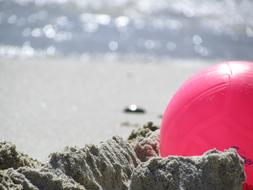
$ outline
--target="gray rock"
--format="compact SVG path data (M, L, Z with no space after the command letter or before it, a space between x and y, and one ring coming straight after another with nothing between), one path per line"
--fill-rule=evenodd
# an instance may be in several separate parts
M85 190L85 188L64 174L51 169L50 170L50 166L46 166L33 159L22 153L17 151L15 146L11 143L7 142L2 142L0 145L0 190L18 189L31 190L65 190Z
M43 165L39 164L20 152L17 152L15 146L9 143L1 143L1 153L0 184L0 189L47 190L97 190L95 189L104 190L126 190L129 186L129 181L133 170L138 164L140 162L136 156L132 147L125 141L121 138L117 137L113 137L113 138L101 143L97 146L93 145L85 146L84 148L80 149L72 147L67 147L62 153L52 153L48 163Z
M28 157L28 155L18 152L15 145L9 142L0 142L0 170L6 169L9 168L13 168L15 169L19 167L25 166L32 167L36 167L42 165L38 161Z
M132 131L128 139L129 143L132 145L137 156L142 162L144 162L150 159L150 158L159 156L160 142L159 134L160 132L159 127L155 126L152 122L149 122L146 124L141 128Z
M0 189L8 189L29 190L85 190L85 188L79 184L77 183L72 179L67 177L68 176L63 177L63 175L57 175L53 172L47 169L41 169L43 168L38 169L26 167L22 167L16 170L15 171L12 167L6 170L0 170L0 178L1 182L0 185Z
M7 190L11 189L18 190L126 190L130 188L130 190L216 190L241 190L242 184L245 178L243 168L243 161L238 155L234 149L230 149L224 152L220 152L216 150L209 151L202 156L188 157L182 157L154 158L148 159L159 154L159 132L158 128L149 123L149 124L135 132L129 140L131 145L119 137L114 137L105 142L100 143L98 146L92 145L88 145L83 148L67 147L63 152L55 153L51 153L48 164L42 164L37 161L30 158L26 155L17 151L15 146L10 143L0 143L0 190ZM140 159L149 161L141 163L135 153L137 153Z
M147 123L143 125L143 127L137 129L132 131L128 138L128 142L130 143L134 143L139 141L143 139L144 138L148 137L151 133L159 129L160 128L152 123L154 122L147 122Z
M60 172L59 172L46 168L37 169L25 167L22 167L17 170L20 174L24 175L26 179L30 181L34 186L41 190L85 190L85 188L71 178Z
M243 160L239 156L234 149L230 149L223 152L220 152L216 150L207 151L203 156L185 157L179 157L175 156L164 158L153 158L146 162L141 163L134 171L132 175L132 180L130 186L130 190L242 190L242 183L245 179L243 164Z
M138 165L139 161L135 154L135 153L131 146L121 138L117 137L114 137L111 139L101 143L97 146L93 145L87 146L81 149L73 148L66 148L65 152L59 153L52 153L49 162L53 169L60 169L64 173L69 176L89 190L126 190L129 186L129 182L133 169Z
M23 175L19 173L15 170L12 168L11 168L4 170L0 170L0 181L1 181L0 185L0 189L3 190L10 190L8 189L15 190L38 190L38 188L37 188L30 183Z

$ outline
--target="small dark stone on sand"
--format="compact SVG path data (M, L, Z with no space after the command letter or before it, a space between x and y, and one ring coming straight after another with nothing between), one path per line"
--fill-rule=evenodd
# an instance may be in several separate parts
M124 109L124 112L127 113L137 113L140 114L138 113L142 114L146 113L146 110L145 109L140 107L135 104L132 104L130 105Z

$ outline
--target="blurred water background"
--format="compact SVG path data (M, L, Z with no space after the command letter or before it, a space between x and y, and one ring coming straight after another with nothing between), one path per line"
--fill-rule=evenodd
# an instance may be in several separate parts
M210 1L202 0L183 0L179 1L167 0L62 0L0 0L0 57L68 56L97 56L102 55L175 58L186 59L194 58L215 59L253 59L253 0L214 0Z

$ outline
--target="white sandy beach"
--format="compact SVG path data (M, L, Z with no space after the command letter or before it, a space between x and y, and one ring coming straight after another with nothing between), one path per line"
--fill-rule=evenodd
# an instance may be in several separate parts
M130 131L137 125L141 125L148 121L152 121L159 126L160 120L159 116L164 110L169 100L183 81L191 75L202 68L207 66L212 62L206 62L199 60L186 61L174 60L168 60L146 63L136 60L104 60L102 59L90 60L55 58L33 58L31 59L0 59L0 141L6 140L15 143L19 149L35 158L41 160L45 160L50 152L60 150L69 145L83 146L87 143L97 143L113 135L128 136ZM128 105L134 103L146 109L147 114L129 114L123 113L123 109Z

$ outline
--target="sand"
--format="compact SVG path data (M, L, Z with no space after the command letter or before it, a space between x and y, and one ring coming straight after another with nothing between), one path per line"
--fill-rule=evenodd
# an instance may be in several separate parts
M1 59L0 61L0 141L6 140L15 143L18 149L41 161L46 160L49 153L61 150L67 145L72 146L76 145L82 147L88 143L97 143L114 135L119 135L126 138L132 129L145 123L151 121L160 126L160 116L163 112L169 100L183 81L197 71L217 61L209 62L198 60L156 60L150 61L127 59L108 59L98 58L94 59L60 58ZM134 103L146 109L146 114L129 114L123 113L124 108L128 105Z

